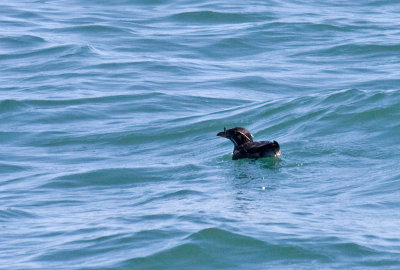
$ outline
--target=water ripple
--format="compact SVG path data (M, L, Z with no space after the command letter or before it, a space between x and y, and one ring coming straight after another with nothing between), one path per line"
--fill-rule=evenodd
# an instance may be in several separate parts
M1 4L0 65L0 227L0 264L10 269L142 269L217 268L221 269L360 268L399 268L399 180L400 122L399 57L398 4L392 1L335 2L301 1L252 1L244 3L213 0L200 2L163 0L141 1L124 0L91 2L86 0L73 0L46 5L40 1ZM232 161L233 143L216 136L217 132L236 126L249 128L256 140L278 140L283 154L280 158Z

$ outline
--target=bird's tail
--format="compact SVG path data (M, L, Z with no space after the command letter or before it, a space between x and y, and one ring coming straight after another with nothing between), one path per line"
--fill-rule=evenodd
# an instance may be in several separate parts
M278 142L274 140L273 143L279 152L280 149L280 146Z
M280 146L278 142L274 140L273 143L275 147L275 155L273 156L278 157L281 155Z

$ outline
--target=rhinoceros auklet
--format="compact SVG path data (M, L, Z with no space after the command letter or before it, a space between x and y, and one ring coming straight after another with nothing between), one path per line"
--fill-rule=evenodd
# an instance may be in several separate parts
M234 127L236 128L228 129L224 128L224 131L217 134L217 136L223 137L228 139L232 141L234 145L234 149L232 159L235 160L245 158L253 158L255 159L263 157L275 157L280 156L280 147L277 141L262 141L254 142L253 137L247 129L240 127Z

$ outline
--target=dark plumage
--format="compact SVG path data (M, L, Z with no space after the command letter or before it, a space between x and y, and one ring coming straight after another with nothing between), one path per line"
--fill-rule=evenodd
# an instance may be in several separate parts
M228 130L227 131L225 127L223 132L220 132L216 135L218 136L226 138L230 140L234 143L234 149L232 159L235 160L243 158L255 158L255 159L263 157L276 157L280 155L280 147L277 141L262 141L254 142L253 137L247 129L240 127L236 127Z

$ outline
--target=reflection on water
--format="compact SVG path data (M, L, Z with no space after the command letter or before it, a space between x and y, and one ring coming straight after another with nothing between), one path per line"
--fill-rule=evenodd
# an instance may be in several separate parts
M233 189L234 199L234 208L238 211L244 213L248 213L250 210L261 207L265 204L266 194L270 191L276 189L277 185L279 185L279 172L282 167L282 159L278 158L261 158L263 159L251 160L253 159L227 160L224 161L224 166L229 168L229 172L226 176L230 181Z

